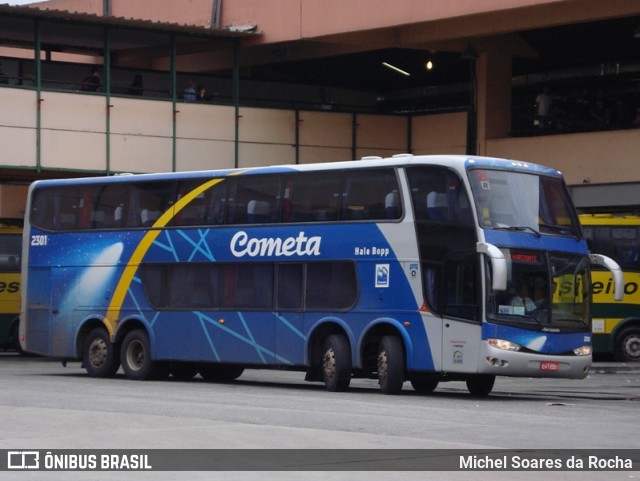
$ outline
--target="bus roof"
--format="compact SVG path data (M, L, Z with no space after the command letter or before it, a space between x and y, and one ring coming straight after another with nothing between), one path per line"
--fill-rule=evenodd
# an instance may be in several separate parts
M512 160L478 156L456 155L429 155L415 156L411 154L398 154L387 158L370 156L364 157L360 160L305 164L287 164L245 168L138 174L118 174L111 176L47 180L36 181L33 185L72 185L101 183L106 181L110 183L167 180L186 180L207 177L225 176L235 172L245 172L249 174L259 174L297 172L309 172L331 170L340 170L361 169L383 167L397 167L413 165L437 165L454 168L459 171L477 167L491 169L513 170L561 177L561 173L555 169L532 163Z

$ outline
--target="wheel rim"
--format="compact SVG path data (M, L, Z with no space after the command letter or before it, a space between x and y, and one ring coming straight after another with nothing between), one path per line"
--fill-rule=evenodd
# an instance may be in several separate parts
M126 354L126 358L128 366L134 371L139 371L144 365L146 357L146 354L144 346L140 341L135 340L130 342L127 348Z
M623 349L628 358L634 360L640 360L640 337L637 335L630 335L623 340Z
M335 353L333 349L327 349L324 356L323 361L323 371L326 379L333 379L336 374L336 364Z
M108 348L106 342L102 339L96 338L90 344L88 353L89 361L93 367L98 368L105 364L106 360L108 356Z

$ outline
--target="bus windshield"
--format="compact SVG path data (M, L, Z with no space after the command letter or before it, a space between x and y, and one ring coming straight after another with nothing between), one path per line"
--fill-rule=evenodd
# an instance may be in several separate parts
M475 169L468 172L476 204L480 225L484 228L531 232L535 234L553 234L565 236L578 236L580 231L578 221L572 213L572 204L561 178L537 175L515 171L480 169Z
M589 303L590 281L587 257L568 254L550 253L535 251L524 251L517 249L503 249L509 268L509 288L505 291L489 291L487 306L487 318L493 322L511 324L530 324L546 331L568 331L583 330L590 325Z

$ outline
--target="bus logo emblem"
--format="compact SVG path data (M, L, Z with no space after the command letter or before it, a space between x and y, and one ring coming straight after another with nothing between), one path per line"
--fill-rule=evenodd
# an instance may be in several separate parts
M375 288L385 288L389 287L389 264L378 264L376 265Z

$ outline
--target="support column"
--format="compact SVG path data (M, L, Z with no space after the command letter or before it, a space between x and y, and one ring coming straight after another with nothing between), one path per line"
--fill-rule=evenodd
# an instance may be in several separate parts
M170 68L171 88L172 110L172 170L174 173L177 169L177 114L179 113L177 110L177 43L175 34L172 34L170 38L171 48Z
M110 35L110 28L105 26L103 33L103 69L104 77L106 110L105 129L105 161L106 159L105 171L107 175L111 175L111 112L113 106L111 103L111 58Z
M232 81L232 101L234 108L235 125L234 142L234 167L239 168L239 132L240 110L240 84L239 61L239 41L234 38L232 52L233 58Z
M41 23L39 19L35 19L34 24L34 33L35 41L34 56L36 76L36 158L36 172L41 172L41 161L42 139L42 116L41 112L42 102L42 88L41 84L42 76L41 49Z
M511 130L512 50L508 43L502 39L497 38L489 41L479 53L479 57L476 63L477 89L477 152L481 155L492 155L487 150L487 139L509 137Z

